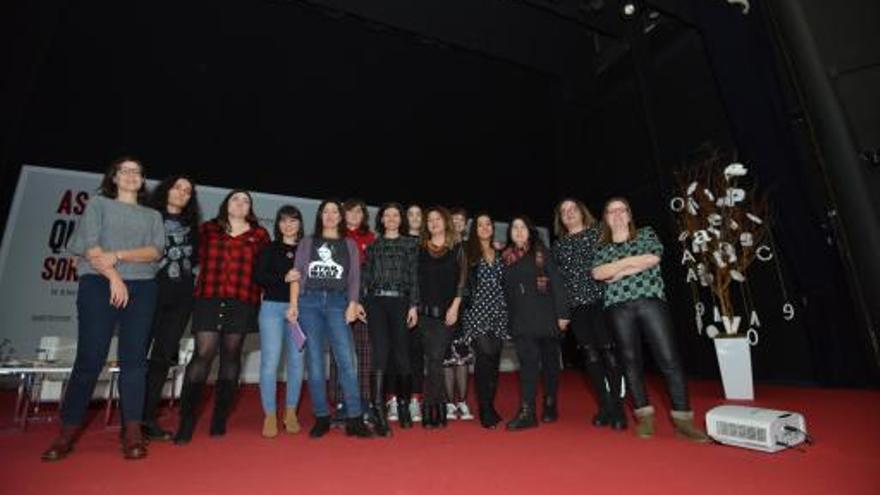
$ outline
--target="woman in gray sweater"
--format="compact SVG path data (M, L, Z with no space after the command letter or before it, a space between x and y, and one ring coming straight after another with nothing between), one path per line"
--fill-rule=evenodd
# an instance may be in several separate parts
M113 330L119 325L118 361L121 370L119 384L123 423L122 452L125 459L139 459L146 456L146 446L141 432L147 365L146 352L157 296L155 277L157 262L164 250L165 235L162 217L156 210L141 205L145 197L145 181L141 161L127 157L114 161L105 174L97 196L92 198L68 246L68 250L79 257L77 268L79 279L77 299L78 327L77 354L61 411L62 426L60 434L41 457L47 461L61 460L70 453L84 425L85 416L98 376L106 363Z

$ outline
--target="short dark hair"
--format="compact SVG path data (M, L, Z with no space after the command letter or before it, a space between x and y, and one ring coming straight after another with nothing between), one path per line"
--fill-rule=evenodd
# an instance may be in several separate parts
M350 211L356 208L360 208L363 214L363 217L360 224L356 229L359 234L366 234L369 230L369 212L366 204L363 200L356 198L350 198L343 203L342 206L341 213Z
M468 214L467 210L463 207L461 207L457 206L449 209L450 216L460 215L466 218L464 219L468 219Z
M381 218L388 209L396 209L399 213L401 217L401 224L399 230L402 236L403 235L407 234L409 230L405 211L400 203L394 202L387 202L380 207L377 213L375 224L375 229L378 234L383 235L385 234L385 228Z
M299 227L297 231L295 239L297 243L301 240L304 235L304 229L301 211L295 205L285 204L278 209L274 223L273 237L275 241L283 241L283 235L281 232L279 225L283 218L286 217L299 220Z
M529 217L525 215L520 214L512 217L508 225L507 238L507 247L513 247L515 245L512 239L513 223L517 220L523 221L529 233L528 242L528 246L529 255L534 255L535 252L539 250L546 250L546 247L542 238L535 225Z
M180 179L185 180L191 184L192 190L190 199L180 214L183 223L188 226L198 226L201 222L202 213L198 199L196 185L193 179L187 175L179 174L175 174L164 178L155 188L152 192L149 199L149 205L163 214L163 218L167 213L168 192L173 188Z
M126 162L132 162L137 164L140 170L141 175L144 179L142 184L137 194L137 200L138 204L145 204L148 199L145 176L145 168L143 163L140 159L130 155L126 155L118 158L112 161L105 172L99 187L99 192L102 196L113 199L116 199L118 195L118 186L113 181L122 164Z

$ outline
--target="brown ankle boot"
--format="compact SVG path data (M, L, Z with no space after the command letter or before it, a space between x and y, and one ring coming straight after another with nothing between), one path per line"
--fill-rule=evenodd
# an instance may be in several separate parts
M146 443L142 431L141 422L137 421L127 421L124 426L121 448L122 452L124 458L130 460L136 460L146 457L147 453Z
M278 435L277 418L274 414L265 415L261 434L265 438L274 438Z
M72 452L75 444L79 437L81 430L81 426L75 426L63 425L60 433L51 443L50 447L41 454L41 460L50 462L58 461L64 458Z
M299 433L301 429L297 416L297 412L295 407L287 407L285 411L284 423L286 432L290 434L294 434Z
M654 433L654 425L655 411L653 406L647 406L635 410L635 415L637 419L637 424L635 430L637 436L646 439L653 437Z
M676 435L690 441L700 443L706 443L710 441L710 438L694 424L694 416L692 411L671 411L671 414L675 429Z

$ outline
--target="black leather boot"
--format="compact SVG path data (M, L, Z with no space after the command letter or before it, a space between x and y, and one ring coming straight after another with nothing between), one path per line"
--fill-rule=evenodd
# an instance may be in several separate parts
M506 429L510 431L515 431L524 429L533 428L538 426L534 404L522 403L518 412L514 419L507 423Z
M373 437L373 433L365 424L361 416L353 418L348 418L346 421L345 432L346 436L353 436L361 438L369 438Z
M178 445L188 444L192 438L196 423L196 413L201 397L204 383L195 383L185 380L182 388L179 406L179 424L177 432L174 437L174 443Z
M412 381L412 375L398 375L397 390L398 394L396 399L398 407L398 418L399 424L402 429L407 429L413 427L413 422L409 407L409 403L411 399Z
M227 420L234 401L236 382L229 380L217 380L215 388L215 405L210 428L210 436L222 436L226 434Z
M371 391L372 399L371 409L372 411L371 418L376 435L383 437L389 437L392 433L387 420L387 414L384 397L384 372L381 370L375 370L371 376Z
M609 410L608 423L613 430L623 430L627 428L627 421L625 412L623 399L625 386L623 375L617 365L612 355L611 361L605 360L611 363L608 370L609 379L608 402L608 412Z
M555 396L547 396L544 397L542 414L541 421L547 423L552 423L558 421L558 414L557 401Z
M319 438L323 436L329 432L331 425L331 421L330 416L317 416L314 424L309 433L310 438Z
M423 410L422 413L422 427L425 429L433 429L438 426L438 422L437 413L435 405L425 401L422 405Z
M584 368L593 386L595 392L598 409L597 413L592 417L592 424L597 427L609 426L612 418L611 403L606 370L600 355L596 349L584 347L580 347Z
M447 412L447 404L445 401L435 405L437 412L437 426L440 428L446 428L448 424Z
M143 422L142 429L142 433L148 440L163 441L170 441L173 437L173 432L163 429L154 421Z

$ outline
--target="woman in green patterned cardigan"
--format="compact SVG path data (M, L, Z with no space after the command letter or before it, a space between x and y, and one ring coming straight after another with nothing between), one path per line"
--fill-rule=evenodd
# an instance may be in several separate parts
M708 437L693 424L693 412L689 403L686 379L681 360L675 344L673 324L665 299L664 286L659 265L664 247L651 227L635 229L629 204L624 198L613 198L606 203L603 215L604 225L599 248L594 259L593 277L607 284L604 299L607 320L615 339L624 364L626 379L631 392L638 424L636 430L638 437L647 438L653 436L654 408L650 404L645 387L642 354L642 338L646 341L659 368L665 377L673 408L671 415L678 435L690 440L700 442L708 441Z

